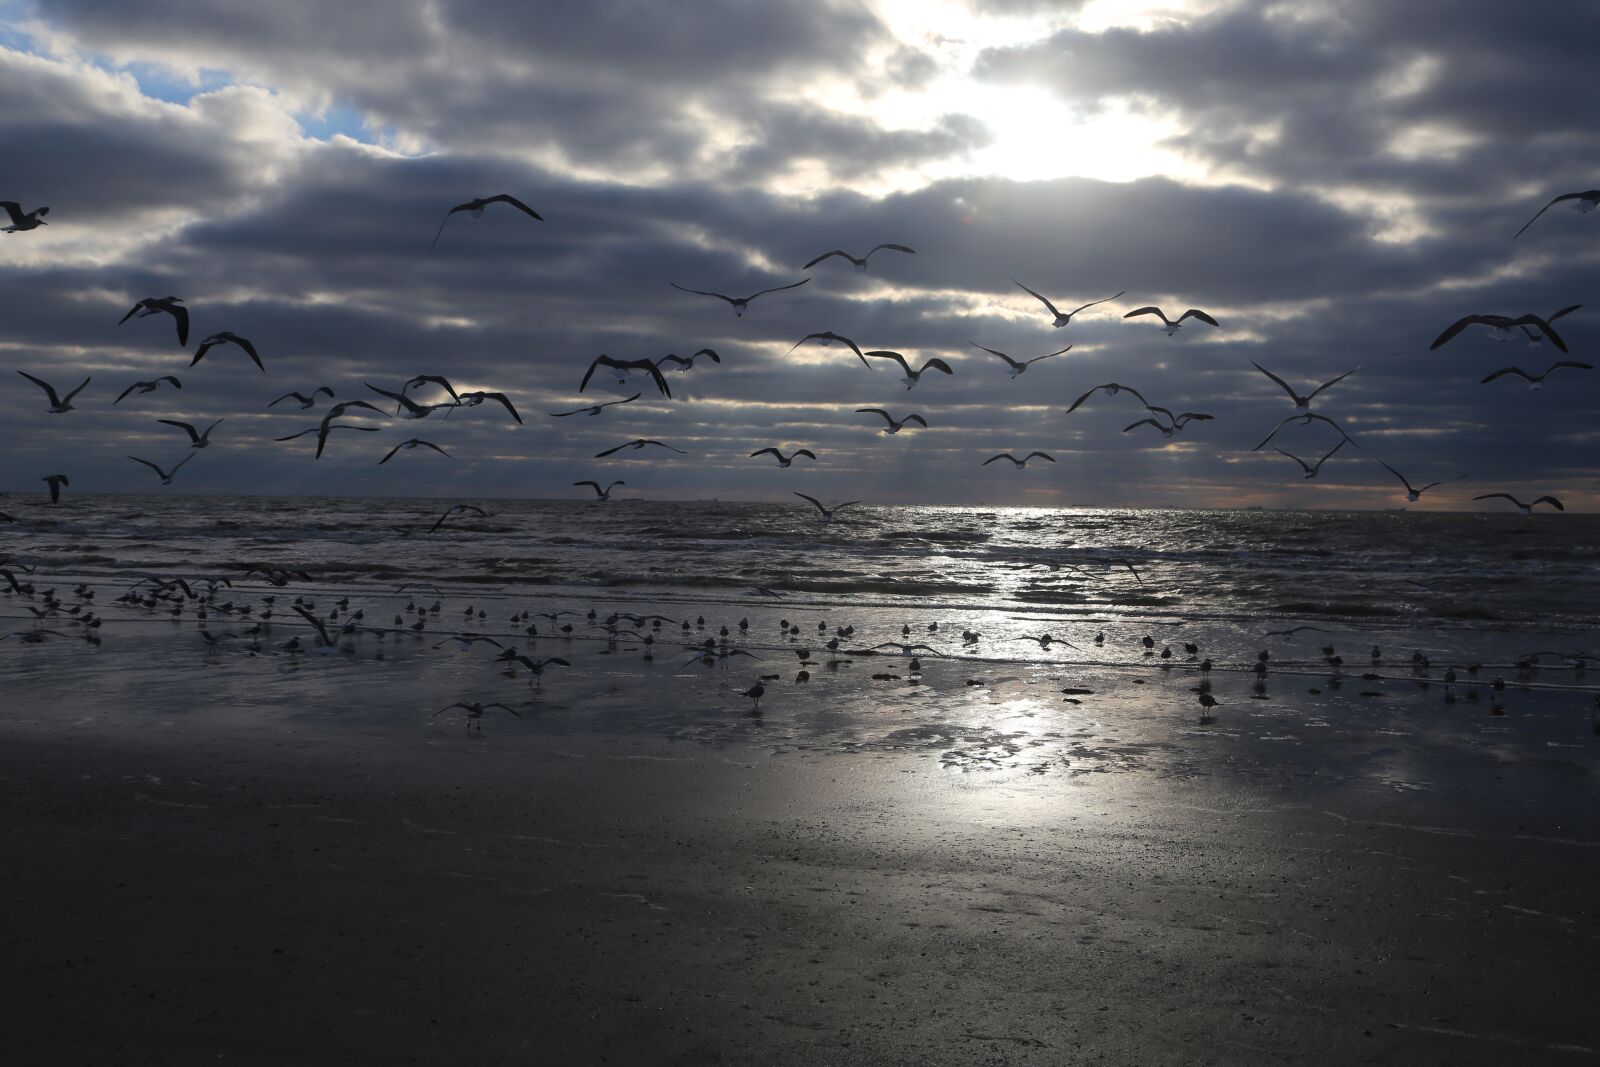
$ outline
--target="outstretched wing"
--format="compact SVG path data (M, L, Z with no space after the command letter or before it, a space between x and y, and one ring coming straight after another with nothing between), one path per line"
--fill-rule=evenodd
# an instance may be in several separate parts
M1030 459L1036 456L1041 457L1050 462L1055 463L1056 461L1053 456L1042 451L1032 451L1023 460L1024 464Z
M836 256L853 260L851 256L842 250L835 249L824 253L816 257L804 265L801 269L810 269L825 259Z
M180 305L173 304L164 308L175 318L178 339L181 346L186 346L189 333L189 315L187 309Z
M1513 241L1522 235L1543 213L1556 204L1568 200L1582 197L1582 193L1570 193L1560 195L1554 198L1537 212L1513 237Z
M1013 463L1017 463L1016 457L1009 453L1002 453L994 456L989 459L984 461L980 466L985 466L1001 459L1010 459Z
M483 399L496 401L505 407L505 408L519 424L523 423L521 417L505 394L498 392L484 392L479 394Z
M929 425L920 414L913 413L906 416L902 422L909 422L914 421L925 428Z
M1252 361L1252 365L1277 384L1294 400L1298 403L1299 397L1289 385L1281 378L1272 372L1263 367L1258 363Z
M1322 391L1338 383L1360 369L1360 364L1357 367L1319 386L1308 395L1307 400L1312 399Z
M807 278L797 282L766 289L757 292L746 298L746 303L753 300L762 295L794 288L807 284L811 279Z
M887 411L880 409L855 409L857 413L876 413L883 417L889 425L893 425L894 421Z
M1152 314L1161 318L1163 322L1167 321L1165 316L1161 309L1155 306L1146 306L1129 312L1124 314L1123 319Z
M902 354L897 352L886 350L873 350L863 354L869 358L889 358L894 360L900 364L907 374L911 374L911 369L908 362Z
M933 358L926 361L918 373L923 373L930 369L938 370L953 376L953 372L947 363L941 359L937 358Z
M669 282L669 285L681 291L718 298L736 306L740 302L723 294L707 291L697 290L677 285L677 283Z
M1026 365L1013 359L1005 353L969 341L973 346L977 347L986 352L1001 359L1014 369L1019 370L1023 369Z
M1180 323L1185 320L1192 317L1211 325L1215 327L1220 325L1216 319L1207 313L1199 309L1192 308L1187 310L1176 320Z
M21 210L21 206L18 202L10 201L0 201L0 208L6 212L14 225L23 225L27 220L27 215Z
M60 401L53 387L48 383L43 380L25 372L19 370L18 373L44 390L47 394L50 402L52 406L60 406Z
M818 500L804 493L794 492L794 495L806 500L811 503L816 507L820 514L827 514L827 509Z
M764 454L772 454L781 461L783 458L782 454L775 447L766 447L751 453L749 459Z
M128 455L125 457L148 467L154 471L164 480L169 476L156 464L138 457Z
M1501 321L1498 317L1478 315L1469 315L1458 320L1447 327L1430 346L1430 351L1434 350L1448 342L1470 325L1483 324L1500 325Z
M900 244L884 243L876 246L867 252L863 259L868 259L877 251L887 249L909 254L915 254L915 249Z
M538 221L544 221L540 215L519 199L509 194L498 194L483 199L485 204L498 202L507 204L523 212Z
M1507 367L1493 372L1480 380L1480 384L1485 384L1509 374L1519 376L1530 382L1538 380L1519 367Z
M252 342L245 338L230 333L227 338L243 349L252 361L264 372L265 368Z
M1037 292L1017 281L1013 278L1011 280L1026 292L1033 296L1038 300L1054 315L1060 315L1060 313L1053 303Z
M136 382L123 391L114 401L114 404L118 403L128 395L140 386L141 383Z
M1072 313L1075 315L1088 308L1117 298L1124 294L1125 289L1109 297L1087 303L1075 309Z

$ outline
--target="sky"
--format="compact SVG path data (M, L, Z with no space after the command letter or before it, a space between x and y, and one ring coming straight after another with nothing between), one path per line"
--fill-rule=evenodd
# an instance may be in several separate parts
M1476 493L1555 494L1576 512L1600 506L1599 371L1555 370L1542 390L1491 371L1593 357L1600 219L1554 206L1517 240L1511 236L1552 197L1600 185L1600 140L1588 95L1600 8L1591 2L1111 2L1107 0L716 0L529 5L493 0L0 0L0 199L51 208L44 227L0 236L0 488L32 495L46 474L67 473L74 491L581 498L574 480L626 481L619 498L791 500L790 492L887 503L1504 510ZM525 425L491 403L408 422L351 413L318 460L311 437L277 443L323 417L272 398L327 385L341 400L372 399L422 373L509 396ZM1312 404L1353 440L1308 480L1294 459L1255 445L1296 408L1255 362L1304 390L1360 367ZM668 377L670 401L643 382L580 381L595 356L652 360L709 347L723 358ZM1588 303L1557 323L1567 355L1475 326L1430 352L1441 330L1465 314L1543 315ZM823 330L950 367L907 390L895 365L798 339ZM1134 387L1151 405L1214 415L1163 438L1131 394L1077 396L1109 381ZM1290 423L1272 443L1312 464L1342 439L1333 425ZM142 297L182 296L194 322L183 349L166 314L117 322ZM157 419L221 425L167 488L131 454L168 467L191 454L185 434ZM493 204L479 220L457 213L428 246L450 206L502 192L521 198L543 222ZM1219 327L1189 320L1170 337L1153 317L1122 318L1141 306L1207 310ZM225 329L254 342L266 372L229 344L189 366L201 338ZM9 370L84 389L66 414L50 414L43 391ZM670 285L741 295L810 278L801 288L760 297L745 312ZM923 414L929 425L888 437L868 407ZM1122 292L1059 327L1023 284L1067 309ZM1015 378L978 344L1026 360L1072 345ZM184 386L115 400L130 384L170 373ZM640 399L592 417L547 415L640 392ZM819 253L887 244L862 270ZM596 460L595 453L643 437L688 453L649 448ZM1058 462L981 464L996 453L1035 450ZM1418 485L1443 481L1413 505L1382 461ZM814 450L785 471L752 450ZM414 450L377 461L412 436L448 451Z

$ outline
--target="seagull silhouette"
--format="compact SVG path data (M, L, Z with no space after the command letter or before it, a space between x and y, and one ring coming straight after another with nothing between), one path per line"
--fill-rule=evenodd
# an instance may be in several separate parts
M1209 314L1201 310L1192 308L1185 311L1175 320L1169 320L1163 311L1159 307L1153 306L1146 306L1129 312L1124 315L1123 319L1152 314L1158 316L1163 323L1166 333L1170 337L1179 329L1183 321L1191 317L1216 327L1220 324Z
M591 363L580 383L579 392L583 392L597 367L610 367L613 378L620 384L628 379L633 371L643 371L654 381L662 395L671 398L670 388L657 365L649 359L621 360L602 354Z
M668 282L673 287L685 292L717 298L726 301L734 308L736 315L741 317L750 302L763 295L794 288L804 285L811 280L809 277L798 282L762 290L747 297L737 298L730 297L720 293L693 289L681 286L673 282Z
M309 409L315 406L317 395L325 393L331 399L335 398L333 391L327 387L318 387L309 397L296 391L292 391L277 398L267 405L270 408L283 401L291 398L297 401L302 409Z
M1011 368L1010 377L1014 379L1026 371L1029 366L1042 360L1062 355L1071 350L1071 344L1060 350L1026 361L1017 361L1005 353L968 341L973 345L988 353L1001 359Z
M87 378L77 387L63 397L59 397L53 386L43 380L20 370L17 373L44 390L50 402L49 413L58 414L73 410L72 399L90 383L91 379Z
M797 492L793 494L811 503L818 510L820 522L831 523L836 512L846 507L861 503L861 501L849 501L835 505L832 509L827 508L817 499L806 494Z
M857 413L876 413L883 417L887 424L883 432L890 435L898 433L907 423L914 422L926 428L928 424L920 414L909 414L904 419L896 420L886 411L882 409L868 408L870 409L855 409Z
M901 380L906 386L908 390L918 383L922 374L930 369L939 371L952 376L952 370L946 362L938 358L930 358L919 368L913 369L902 353L886 350L866 351L865 356L869 358L877 358L892 359L899 363L906 374Z
M834 341L839 341L851 349L865 366L871 369L871 365L866 359L860 347L851 339L838 334L832 331L809 333L788 350L792 352L808 340L817 339L825 346Z
M1429 346L1430 351L1437 349L1451 340L1469 326L1482 324L1491 327L1491 336L1497 340L1509 340L1514 335L1513 331L1515 327L1534 326L1564 354L1568 351L1566 344L1555 331L1548 320L1533 314L1525 314L1515 318L1494 314L1474 314L1463 317L1450 325Z
M402 450L410 450L419 447L424 447L432 449L442 455L451 458L448 452L429 441L413 438L396 445L377 464L382 465L386 463L397 453Z
M209 444L209 434L225 419L220 419L212 424L202 433L197 431L193 425L177 420L159 419L158 422L185 430L191 441L191 447L195 449L206 448Z
M642 450L645 446L654 445L681 454L688 454L685 450L679 449L656 440L646 439L636 439L595 454L595 458L604 458L624 449L630 448L636 450Z
M190 365L191 367L199 363L211 348L224 343L231 343L241 348L264 373L265 368L253 344L248 340L230 331L222 331L207 338L202 341Z
M429 247L430 251L435 247L446 225L452 216L461 212L468 212L471 218L477 219L482 217L486 206L495 203L505 203L523 212L535 220L543 221L542 216L515 197L508 194L497 194L489 197L479 198L454 206L448 210Z
M126 458L149 467L157 473L161 480L161 485L170 485L178 470L185 464L195 457L192 451L169 471L164 470L153 462L129 455Z
M1322 456L1314 465L1308 464L1301 458L1274 445L1274 450L1298 463L1304 472L1304 478L1311 479L1316 477L1324 463L1341 449L1347 443L1347 439L1343 439L1331 450Z
M594 480L585 480L572 483L575 486L588 485L594 488L599 501L609 501L611 490L618 485L626 485L626 483L620 480L612 482L603 489Z
M849 260L858 271L864 271L871 256L877 251L887 249L909 254L915 254L915 250L903 245L886 243L875 246L863 256L858 258L845 251L837 249L826 252L816 257L804 265L801 269L809 269L828 258L837 256Z
M1252 365L1277 384L1289 395L1298 410L1304 411L1308 410L1312 399L1322 391L1343 380L1360 369L1360 365L1319 386L1308 394L1299 394L1280 377L1252 360Z
M1530 391L1540 389L1546 377L1556 369L1565 368L1584 370L1594 370L1593 365L1574 361L1557 361L1549 366L1546 370L1536 375L1532 375L1518 367L1507 367L1496 371L1481 379L1481 385L1507 375L1519 376L1528 382Z
M814 453L807 449L801 448L792 453L789 457L785 457L776 447L766 447L751 453L750 458L769 453L775 456L780 468L789 468L795 458L803 455L813 460L817 458Z
M1444 484L1444 480L1437 481L1426 484L1419 488L1413 487L1406 477L1382 460L1376 460L1379 464L1400 480L1406 489L1408 502L1418 502L1422 493L1439 485ZM1460 480L1466 477L1465 473L1448 480Z
M40 207L31 212L23 213L20 203L12 201L0 201L0 210L4 210L11 220L10 225L3 228L0 232L12 233L28 231L47 224L42 219L50 211L49 207Z
M165 375L153 380L135 382L122 392L113 403L118 403L136 390L142 394L156 391L162 382L169 382L175 388L182 389L181 382L175 376Z
M610 406L629 403L638 399L642 394L637 393L627 398L579 408L569 411L558 413L546 413L550 417L567 417L579 414L587 414L591 416L598 416L602 410Z
M1120 297L1125 291L1121 291L1109 297L1087 303L1066 313L1060 312L1052 302L1040 294L1012 278L1012 282L1040 301L1054 317L1053 327L1060 328L1069 324L1073 316L1091 307Z
M1528 503L1523 502L1509 494L1501 492L1475 496L1473 500L1481 500L1497 498L1503 498L1512 502L1524 517L1531 515L1532 509L1540 503L1548 503L1560 511L1565 511L1564 507L1558 499L1550 495L1541 496Z
M173 316L180 346L186 346L189 328L189 311L184 307L182 299L175 296L142 298L119 321L119 325L136 315L141 318L163 312Z
M1009 452L998 454L983 462L980 466L985 466L1002 459L1009 460L1014 464L1014 468L1019 470L1025 467L1028 461L1037 455L1050 462L1055 463L1054 457L1042 451L1032 451L1023 458L1019 459Z
M1558 195L1543 207L1513 236L1513 240L1521 236L1543 213L1556 204L1568 201L1574 201L1573 208L1580 213L1588 213L1600 205L1600 188Z

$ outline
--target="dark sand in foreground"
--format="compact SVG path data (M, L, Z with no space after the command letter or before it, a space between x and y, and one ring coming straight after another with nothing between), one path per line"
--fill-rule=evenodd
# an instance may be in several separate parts
M1576 694L1514 693L1502 720L1477 701L1440 708L1438 689L1393 684L1385 697L1320 708L1305 679L1273 678L1273 700L1251 702L1245 680L1219 678L1218 723L1196 727L1189 677L1161 672L1073 671L1084 704L1063 701L1061 671L930 664L927 685L882 698L857 676L861 705L840 711L824 690L776 684L758 720L716 673L652 689L619 666L551 678L521 719L489 719L480 734L426 713L458 696L453 677L330 659L289 670L236 656L173 679L160 654L115 656L52 643L6 660L14 684L0 721L0 785L7 808L0 857L7 1063L600 1063L727 1064L1580 1063L1600 1057L1597 745ZM617 727L649 699L678 701L667 725ZM55 672L79 686L70 706L46 687ZM184 708L167 707L161 684L192 695Z

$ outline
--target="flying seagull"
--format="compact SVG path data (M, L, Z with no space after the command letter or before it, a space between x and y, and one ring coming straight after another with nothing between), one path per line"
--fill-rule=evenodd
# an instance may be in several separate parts
M378 465L382 465L388 462L395 454L403 449L410 450L420 446L429 448L449 458L449 453L433 443L423 440L413 438L398 444L387 453L384 458L379 461Z
M443 407L458 406L470 408L478 406L487 401L494 401L502 405L520 426L524 422L507 396L502 392L475 391L461 394L457 405L439 405Z
M1201 310L1192 308L1185 311L1175 320L1169 320L1163 311L1159 307L1153 306L1146 306L1129 312L1124 315L1124 319L1151 314L1158 316L1162 320L1168 337L1172 336L1180 327L1183 321L1191 317L1215 327L1219 326L1218 322L1209 314Z
M1519 510L1523 516L1530 516L1533 508L1541 503L1548 503L1559 511L1564 511L1564 507L1560 501L1552 495L1541 496L1529 503L1525 503L1511 495L1503 492L1480 495L1473 498L1475 500L1481 500L1495 498L1504 498L1511 501Z
M1523 325L1519 328L1526 338L1530 347L1541 347L1543 340L1543 335L1527 325ZM1582 303L1565 307L1545 317L1546 323L1553 323L1557 320L1582 308ZM1496 332L1490 335L1496 339L1505 339Z
M775 447L766 447L751 453L750 458L769 453L775 456L780 468L789 468L795 458L803 455L813 460L817 458L813 452L805 448L798 449L788 457L784 457L782 453Z
M855 409L857 413L876 413L885 418L887 425L883 433L892 435L898 433L906 424L914 421L925 428L929 425L920 414L909 414L904 419L896 420L883 409L870 409Z
M211 348L224 343L231 343L241 348L264 373L265 368L253 344L248 340L230 331L222 331L203 340L200 345L190 365L194 366L204 357Z
M482 218L486 206L493 203L505 203L523 212L535 220L543 221L542 217L520 200L508 194L498 194L490 197L479 198L454 206L448 210L430 246L430 251L436 246L437 242L450 218L456 213L467 212L472 219Z
M163 312L172 315L175 320L178 340L181 346L186 346L189 328L189 313L181 298L174 296L145 298L140 300L119 321L119 325L136 315L141 318Z
M886 243L875 246L862 257L858 258L845 251L837 249L826 252L816 257L804 265L801 269L809 269L826 259L835 256L844 258L852 262L858 271L864 271L871 256L877 251L887 249L909 254L915 254L915 250L903 245Z
M876 350L864 353L869 358L882 358L893 359L901 365L906 375L901 380L906 386L908 390L917 384L922 374L930 369L937 370L949 375L954 374L946 362L938 358L930 358L919 368L913 369L901 353L884 350Z
M720 364L721 358L715 351L708 348L702 348L688 357L681 357L674 354L669 354L656 361L657 368L670 361L677 364L677 373L683 373L691 370L696 359L701 355L708 355L713 362Z
M467 713L466 719L469 730L476 723L481 731L481 720L486 709L499 708L504 710L521 719L521 714L506 704L499 702L457 702L434 713L432 717L436 717L457 708L464 709Z
M90 383L91 379L87 378L77 387L70 392L63 398L59 397L53 386L43 380L25 372L18 370L19 374L45 391L50 402L49 413L58 414L73 410L72 399Z
M1302 469L1306 479L1311 479L1316 477L1324 463L1341 449L1347 443L1347 439L1343 439L1331 450L1325 454L1314 464L1308 464L1302 459L1274 445L1274 450L1298 463Z
M1055 463L1054 457L1042 451L1033 451L1021 459L1019 459L1009 452L998 454L983 462L980 466L985 466L1002 459L1010 460L1014 465L1014 469L1020 470L1025 467L1028 461L1037 455L1050 462Z
M1292 421L1297 421L1302 425L1309 425L1312 420L1325 422L1339 432L1344 439L1359 448L1360 446L1333 420L1324 416L1308 412L1303 414L1290 415L1283 419L1273 431L1251 451L1258 451L1272 440L1278 431Z
M268 404L269 408L283 401L291 398L297 401L302 409L309 409L315 406L317 395L325 393L331 399L335 398L333 391L327 387L318 387L309 397L296 391L292 391L277 398Z
M43 216L49 213L49 207L41 207L24 214L19 203L12 201L0 201L0 208L6 212L12 222L0 232L12 233L28 231L47 224L43 220Z
M1513 240L1519 237L1549 208L1564 201L1574 201L1572 208L1580 213L1588 213L1600 205L1600 188L1558 195L1543 207L1514 235Z
M1568 351L1567 346L1551 326L1548 320L1532 314L1525 314L1515 318L1499 315L1474 314L1463 317L1447 327L1429 347L1431 352L1448 342L1469 326L1481 324L1491 327L1491 337L1501 341L1509 340L1514 336L1513 329L1520 326L1534 326L1563 353Z
M1027 361L1019 362L1005 353L969 341L972 345L1001 359L1011 368L1010 378L1014 379L1025 371L1031 365L1042 360L1061 355L1071 350L1071 344L1060 350Z
M619 445L596 454L594 458L602 458L627 448L631 448L635 450L641 450L648 445L658 446L682 454L687 454L687 452L656 440L644 439L634 439L636 440Z
M473 511L477 516L488 518L488 513L480 507L468 504L456 504L448 508L428 531L431 533L437 530L451 517Z
M1136 390L1130 387L1113 382L1095 386L1077 398L1064 414L1069 414L1076 410L1096 392L1102 390L1106 391L1107 395L1115 395L1122 391L1130 393L1148 408L1148 404L1144 397Z
M1253 361L1252 365L1277 384L1289 395L1298 410L1303 411L1308 410L1312 399L1322 391L1343 380L1360 368L1360 365L1319 386L1308 394L1300 395L1280 377Z
M621 360L602 354L593 361L580 382L579 393L583 392L596 368L603 366L611 369L612 377L620 384L625 381L633 371L638 370L648 374L657 386L662 395L671 398L670 389L656 364L649 359Z
M61 487L70 485L69 479L63 474L53 474L40 479L48 484L52 505L59 502Z
M546 413L550 417L566 417L579 414L586 414L597 417L604 408L615 405L626 404L638 399L642 394L637 393L623 400L612 401L559 413Z
M721 299L733 306L737 316L741 317L748 304L758 297L766 294L795 288L805 284L811 280L809 277L798 282L762 290L747 297L739 298L730 297L720 293L691 289L669 282L673 287L682 291Z
M817 339L825 346L834 341L839 341L851 349L866 367L871 368L859 346L851 339L830 331L825 331L808 334L788 350L793 351L808 340Z
M1143 419L1131 424L1123 429L1124 434L1143 424L1150 424L1165 437L1170 438L1178 432L1190 421L1210 421L1215 417L1207 414L1188 412L1175 414L1168 409L1159 406L1147 405L1147 409L1155 413L1157 417ZM1167 418L1167 423L1161 422L1159 416L1164 414Z
M191 447L195 449L206 448L209 444L209 435L224 419L217 420L202 433L198 433L193 425L177 420L161 419L157 422L185 430L191 440Z
M396 393L374 386L369 383L364 383L370 390L398 403L397 413L400 417L408 419L419 419L428 417L436 410L458 406L458 402L427 405L418 403L401 393ZM363 402L353 402L376 411L381 410ZM330 414L326 417L336 417Z
M1429 483L1419 488L1414 488L1402 474L1381 460L1378 460L1379 464L1400 480L1406 489L1408 502L1417 502L1424 491L1445 483L1442 480ZM1466 477L1465 473L1449 480L1460 480Z
M420 374L413 377L402 385L401 394L407 394L411 388L416 388L426 384L434 384L444 389L451 397L453 401L458 401L460 397L453 385L447 378L437 375Z
M1516 375L1528 381L1530 391L1540 389L1546 377L1554 370L1560 368L1570 368L1582 370L1594 369L1593 365L1574 361L1559 361L1552 364L1544 371L1535 376L1518 367L1507 367L1493 372L1481 380L1480 384L1485 384L1506 375Z
M573 482L573 486L589 485L593 487L600 501L609 501L610 493L615 486L627 484L620 480L612 482L603 489L593 480Z
M170 382L174 388L182 388L181 382L175 376L167 375L153 380L135 382L122 392L113 403L118 403L131 393L137 391L142 394L156 391L162 382Z
M1081 306L1068 313L1063 313L1050 301L1045 297L1012 278L1013 282L1040 301L1054 317L1053 325L1058 328L1068 325L1073 316L1089 308L1121 296L1125 291L1120 291L1112 296L1091 302Z
M156 472L160 478L162 485L170 485L178 470L190 460L194 458L193 451L169 471L164 470L153 462L129 455L127 458L150 468Z
M824 523L831 522L836 512L846 507L861 503L861 501L850 501L838 504L832 509L827 508L819 501L812 497L795 491L794 495L798 496L814 505L819 513L820 521Z

